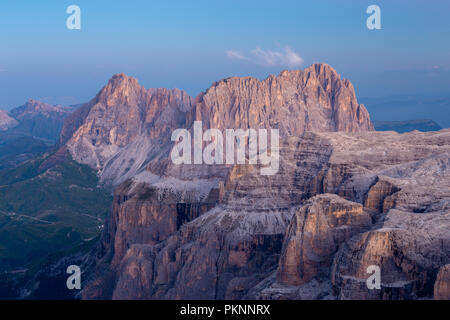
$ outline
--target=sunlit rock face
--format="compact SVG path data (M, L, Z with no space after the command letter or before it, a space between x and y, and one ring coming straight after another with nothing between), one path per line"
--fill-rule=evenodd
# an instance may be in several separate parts
M368 112L363 105L358 104L352 84L347 79L342 79L333 68L325 64L315 64L304 70L284 71L277 76L270 76L263 81L250 77L242 78L238 77L228 78L215 83L203 93L198 96L189 115L191 119L202 120L207 128L279 128L281 136L298 136L306 131L335 131L356 132L373 130L373 126L370 121Z
M186 111L190 109L191 99L185 92L177 89L146 89L139 85L136 79L127 76L122 73L114 76L92 101L82 107L70 117L67 120L62 131L61 142L68 140L67 145L69 150L76 161L87 164L99 170L101 179L108 183L117 184L136 174L151 159L165 154L170 148L169 144L172 131L184 125Z
M143 171L149 162L167 158L172 145L170 138L173 131L178 128L191 128L195 120L202 121L204 129L215 128L220 130L231 129L279 129L281 137L298 136L306 131L337 131L356 132L374 130L368 113L363 105L358 104L353 87L349 81L341 78L333 68L324 64L316 64L304 70L284 71L277 76L271 76L261 81L251 77L241 78L228 78L215 83L194 100L183 91L176 89L144 89L135 79L122 74L115 75L94 99L79 109L67 119L63 127L60 141L67 144L69 150L75 160L89 165L97 169L103 181L117 185Z

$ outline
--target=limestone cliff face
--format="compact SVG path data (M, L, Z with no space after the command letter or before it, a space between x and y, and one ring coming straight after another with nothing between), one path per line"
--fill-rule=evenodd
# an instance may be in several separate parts
M152 156L164 152L160 149L169 149L170 136L173 130L184 126L186 112L191 106L191 98L183 91L176 89L146 89L139 85L136 79L127 76L122 73L114 76L92 101L82 107L67 120L62 131L61 142L68 140L67 145L69 150L76 161L87 164L99 170L102 179L117 184L136 174Z
M65 121L61 136L61 143L66 143L74 159L98 169L102 181L117 185L145 170L149 162L167 157L173 144L169 141L171 134L177 128L191 129L194 120L201 120L205 129L214 128L222 130L234 128L264 128L269 129L278 128L282 137L298 136L307 131L333 131L360 132L373 130L368 113L364 106L357 103L353 87L349 81L341 78L329 65L318 64L301 71L283 71L279 76L270 76L262 81L252 78L231 78L222 80L214 84L194 100L184 92L177 89L146 89L139 85L137 80L123 74L115 75L93 100L79 109Z
M381 228L358 235L344 245L336 256L333 266L332 279L337 295L341 299L412 299L425 296L432 296L435 276L443 264L447 263L450 259L450 240L448 231L450 212L448 211L423 214L411 213L390 209ZM380 267L381 289L368 289L366 283L368 277L367 268L372 265Z
M241 78L237 77L229 78L216 82L208 89L197 97L192 110L189 114L189 119L202 120L207 128L217 128L221 129L232 128L279 128L281 136L298 136L306 131L335 131L356 132L373 130L373 126L370 120L368 112L363 105L358 104L352 84L347 79L341 79L335 70L326 64L315 64L304 70L284 71L277 76L272 75L263 81L250 77Z
M386 213L389 209L393 207L392 199L391 195L395 194L397 192L401 190L393 184L392 184L387 180L377 177L376 182L369 190L367 193L364 205L369 209L374 210L378 212L382 212Z
M365 211L362 205L352 202L331 194L323 194L314 197L305 203L295 214L286 232L277 274L279 282L292 285L300 285L308 282L321 273L328 274L335 254L342 243L346 240L368 228L373 224L370 214Z
M434 287L434 299L439 300L450 300L450 264L448 264L440 268Z
M362 209L370 214L373 223L365 233L362 228L341 242L330 244L329 237L334 234L323 214L329 210L336 215L342 210L332 210L333 205L324 206L323 196L316 196L303 203L291 221L285 235L285 240L277 274L250 289L248 297L262 299L412 299L433 297L433 288L446 288L441 280L435 282L436 275L449 260L450 240L448 215L449 209L450 130L425 134L417 132L401 135L393 133L318 133L313 135L326 141L331 151L327 160L311 182L307 184L308 194L312 196L325 192L334 193L351 201L349 207L368 206ZM381 289L368 289L366 281L370 275L366 269L372 265L379 266L381 271ZM347 227L354 230L362 224L352 223ZM309 150L304 156L308 159L313 153ZM302 232L307 226L314 231ZM306 215L312 208L321 208ZM331 270L327 275L326 266L330 266Z
M148 178L131 181L117 194L112 223L104 237L105 244L99 260L99 276L85 289L84 298L151 299L187 298L192 299L316 299L321 298L402 299L432 296L436 273L448 260L449 245L448 222L449 199L448 188L450 135L448 131L403 134L375 132L359 133L306 133L300 137L291 137L283 141L280 150L280 170L276 176L261 176L256 165L234 166L222 182L202 190L198 188L209 180L191 182L191 195L183 194L166 180ZM368 265L379 265L382 273L382 290L371 291L366 286ZM386 213L378 205L389 197L393 198Z

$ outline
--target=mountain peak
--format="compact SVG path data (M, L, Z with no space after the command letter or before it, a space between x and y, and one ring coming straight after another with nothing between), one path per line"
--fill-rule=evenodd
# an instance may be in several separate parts
M358 103L353 87L349 81L340 77L336 70L327 64L314 64L303 70L282 70L278 76L272 75L263 80L252 77L233 77L224 79L214 83L211 87L197 97L195 106L190 115L193 120L202 120L212 127L226 128L273 127L280 129L281 136L300 135L305 131L345 131L349 132L373 130L369 115L364 106Z
M337 74L337 71L332 67L328 64L324 63L314 63L316 64L312 64L309 68L314 69L318 73L329 72Z
M333 131L358 132L373 130L367 110L357 102L353 88L340 78L336 71L327 65L317 64L303 70L282 71L278 76L270 76L263 80L252 77L233 77L220 80L198 96L194 103L188 95L179 90L161 89L146 89L138 84L137 80L122 73L114 75L95 98L66 119L61 136L61 143L67 142L68 149L74 159L100 170L104 181L110 180L117 183L143 169L144 164L153 156L162 156L156 150L168 150L171 144L170 140L171 132L178 128L192 128L194 121L202 121L204 128L227 129L266 128L279 129L280 137L300 136L306 131L326 132Z
M124 73L119 73L113 75L108 82L108 84L112 85L114 88L119 87L122 85L129 84L136 85L134 86L139 86L138 80L136 78L129 76Z
M323 75L327 76L332 75L339 76L337 72L334 68L329 65L325 63L317 63L311 65L303 70L298 69L292 70L285 69L280 72L279 77L284 77L294 75L301 73L308 73L313 72L318 75Z
M113 75L109 80L107 84L100 91L96 96L95 103L103 102L106 105L119 104L123 104L131 98L137 96L139 91L146 90L140 86L137 79L127 75L123 73L119 73Z
M26 103L19 107L12 109L9 114L0 112L0 130L6 131L10 129L12 133L30 136L45 139L51 141L57 140L65 117L73 110L71 108L60 106L62 105L52 105L33 99L28 99Z
M40 114L45 116L49 116L52 114L67 114L70 110L60 105L52 105L30 98L25 104L19 107L12 109L10 113L13 117L19 120L20 119L27 115L33 115Z

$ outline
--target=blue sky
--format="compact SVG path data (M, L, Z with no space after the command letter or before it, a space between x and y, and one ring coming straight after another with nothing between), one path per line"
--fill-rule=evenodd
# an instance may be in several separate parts
M215 81L228 76L253 76L264 79L268 74L277 74L284 69L304 68L315 62L330 63L341 75L353 81L359 97L376 97L396 94L450 92L450 1L403 1L349 0L293 1L233 0L153 1L127 0L104 1L100 0L10 1L3 0L0 5L0 109L8 109L20 105L29 97L49 102L67 104L84 102L92 98L113 74L122 72L135 77L146 87L178 87L195 96ZM366 7L375 3L381 7L382 30L369 31L366 27ZM81 8L81 30L67 30L66 25L66 8L74 3ZM288 52L302 60L289 59ZM274 57L272 64L267 62L269 57Z

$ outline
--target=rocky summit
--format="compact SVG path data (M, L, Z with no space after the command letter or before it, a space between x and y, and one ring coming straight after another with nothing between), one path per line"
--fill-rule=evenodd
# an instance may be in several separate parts
M66 143L74 159L94 167L98 170L103 181L116 185L143 172L152 160L167 159L172 145L170 141L171 133L178 128L191 128L195 120L202 121L205 128L227 129L268 128L278 128L282 137L297 136L306 131L338 131L355 132L373 130L368 113L364 106L357 103L353 87L349 81L341 78L334 69L327 65L318 64L301 71L284 71L277 76L270 76L262 81L250 77L244 78L228 78L215 83L195 99L178 89L146 89L139 85L136 79L121 74L115 75L93 100L76 111L67 119L62 130L61 142Z
M363 105L358 104L352 84L347 79L342 79L334 69L325 64L315 64L304 70L284 71L277 76L269 76L266 80L260 81L251 77L240 78L236 77L225 79L215 83L208 89L197 97L190 116L197 120L203 120L208 128L278 128L282 136L297 136L306 131L337 131L356 132L373 130L373 126L370 121L368 112Z
M8 114L4 111L0 111L0 130L4 131L8 130L9 134L28 136L49 141L50 142L56 142L59 138L64 119L73 111L71 107L65 107L58 105L52 105L38 101L30 98L24 105L13 109Z
M134 79L122 74L114 76L95 98L66 118L60 139L75 160L96 169L102 182L115 187L111 214L106 222L101 240L92 256L96 261L96 271L87 277L82 298L89 299L395 299L441 298L448 296L448 265L450 261L450 131L396 133L374 131L367 110L358 102L352 85L327 64L317 64L303 70L285 71L261 81L250 77L222 79L193 99L179 89L145 89ZM211 165L199 164L174 164L169 156L174 144L170 134L178 128L192 130L194 121L202 121L204 129L276 128L280 131L279 172L270 176L260 175L260 164ZM374 266L380 271L379 288L369 288L367 281Z

